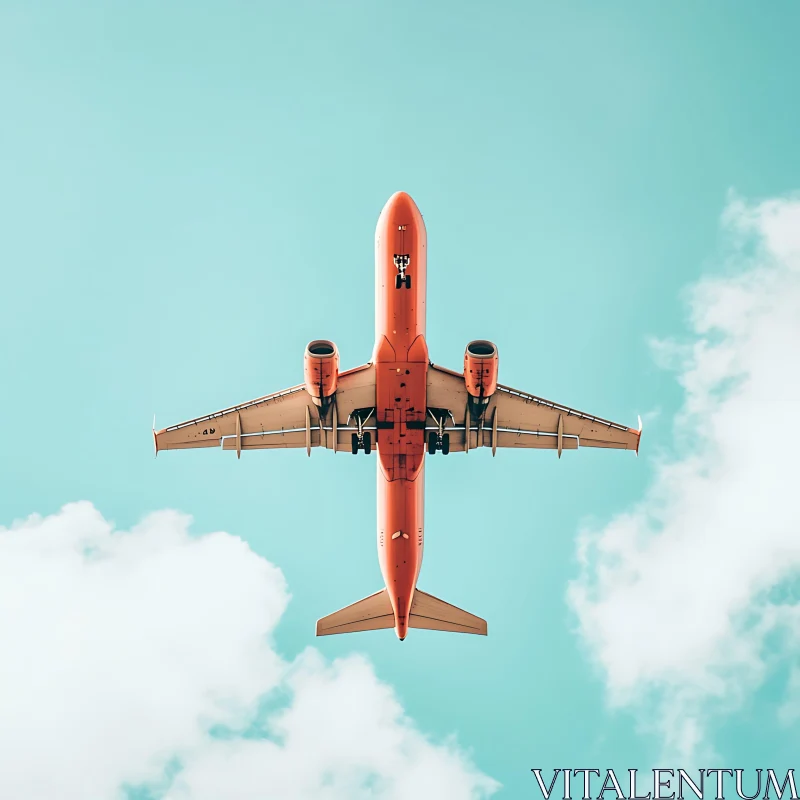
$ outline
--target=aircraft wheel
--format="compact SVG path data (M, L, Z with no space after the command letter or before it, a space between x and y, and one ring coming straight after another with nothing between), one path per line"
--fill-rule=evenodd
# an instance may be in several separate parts
M365 454L369 455L371 452L371 434L368 432L363 433L364 449Z
M428 454L431 455L435 454L437 448L436 433L434 432L430 432L428 437L427 448Z
M403 280L402 276L398 274L396 277L396 279L395 283L396 289L400 289L402 285L403 281Z
M405 279L406 289L411 289L411 276L406 274Z
M357 454L359 450L358 440L358 436L356 433L352 433L351 442L352 454Z
M442 442L441 451L443 455L449 454L449 434L445 433L442 437Z

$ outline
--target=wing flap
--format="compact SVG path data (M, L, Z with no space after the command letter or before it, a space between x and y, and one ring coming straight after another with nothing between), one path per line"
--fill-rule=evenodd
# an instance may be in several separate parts
M272 432L261 434L255 434L241 435L241 450L275 449L284 448L301 448L306 446L306 430L299 431ZM223 450L237 450L237 437L234 435L223 439L222 446ZM312 448L320 445L320 430L312 428L310 440Z
M306 430L301 430L268 432L261 434L243 434L241 440L241 450L275 449L286 448L300 448L306 446ZM311 448L321 446L332 449L333 436L331 426L326 426L320 431L318 421L313 421L310 426ZM337 427L337 444L336 451L351 453L352 434L357 430L352 427ZM226 450L237 450L236 435L223 437L222 448ZM375 428L365 427L364 431L370 433L372 440L372 448L374 451L376 439ZM185 444L175 447L175 449L207 446L202 444Z
M540 434L523 431L505 430L498 430L497 439L497 446L501 447L537 449L557 449L558 445L557 436L552 434ZM580 441L576 438L564 436L562 440L562 449L567 450L578 449ZM486 431L484 445L491 446L491 431Z
M611 449L632 449L636 450L636 447L630 447L628 442L622 441L605 441L601 439L595 439L584 437L580 438L580 447L595 447Z

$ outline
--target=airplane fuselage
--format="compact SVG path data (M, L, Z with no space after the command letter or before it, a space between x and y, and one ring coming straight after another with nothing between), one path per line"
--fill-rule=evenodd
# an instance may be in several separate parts
M396 632L401 641L406 636L409 613L422 561L424 532L424 473L427 376L429 360L425 336L426 314L426 230L421 214L413 200L406 193L398 192L387 202L378 221L375 240L376 274L376 338L373 360L376 371L376 403L378 460L377 479L377 518L379 559L384 580L395 614Z

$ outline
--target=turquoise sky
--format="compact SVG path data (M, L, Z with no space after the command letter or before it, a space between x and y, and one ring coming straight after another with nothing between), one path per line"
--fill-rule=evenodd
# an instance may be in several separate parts
M578 639L564 591L576 573L575 536L583 518L605 520L640 497L651 476L653 455L672 447L670 421L682 398L674 377L655 366L647 340L684 331L683 287L700 276L719 246L718 220L730 187L748 198L775 195L800 186L798 3L462 3L436 2L155 3L0 3L0 321L4 432L0 471L0 523L86 498L122 527L169 506L193 514L195 532L230 530L284 571L293 597L276 635L285 657L314 644L328 657L365 652L421 729L437 738L455 731L480 768L503 783L502 798L536 797L531 767L646 766L659 753L656 740L638 734L631 715L607 711L603 682ZM314 620L381 588L375 541L375 460L316 452L232 454L209 452L153 454L150 427L154 412L160 427L301 382L304 344L320 336L337 342L345 369L368 361L374 338L373 233L381 206L397 189L411 193L425 217L429 240L428 341L433 361L459 369L467 341L487 337L500 347L500 382L634 426L637 413L662 412L646 425L641 455L586 450L560 459L547 452L479 452L427 462L427 542L420 587L488 619L489 639L419 633L400 645L390 633L314 640ZM717 745L728 763L779 767L789 756L786 732L755 724L773 701L769 686L721 731Z

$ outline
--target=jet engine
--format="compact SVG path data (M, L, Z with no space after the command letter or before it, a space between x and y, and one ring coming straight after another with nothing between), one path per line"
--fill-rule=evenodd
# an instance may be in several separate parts
M339 355L335 344L327 340L316 340L308 343L304 356L304 381L306 390L316 405L324 408L336 392L339 368Z
M497 347L491 342L484 340L476 340L469 343L466 348L464 358L464 375L466 387L470 397L470 404L476 413L480 414L482 410L496 390L498 374L498 354Z

